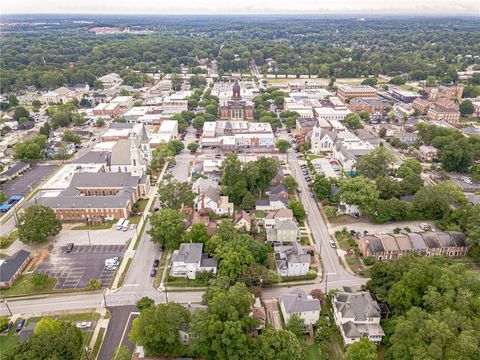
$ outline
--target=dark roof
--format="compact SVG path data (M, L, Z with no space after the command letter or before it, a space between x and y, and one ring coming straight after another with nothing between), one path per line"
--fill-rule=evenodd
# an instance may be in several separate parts
M112 129L132 129L134 125L133 123L122 123L114 122L110 124L109 128Z
M0 175L4 176L8 176L8 177L12 176L16 174L25 168L30 166L31 165L27 163L22 161L20 161L18 162L10 168L5 171Z
M3 262L0 266L0 282L8 282L12 280L12 279L19 269L30 256L30 252L24 250L20 250L11 257Z
M385 250L381 241L378 237L369 235L370 236L365 236L364 238L368 245L368 248L369 252L373 253L378 252L384 252Z
M29 129L33 128L35 124L34 122L30 120L27 120L23 122L19 125L20 130L21 129Z
M109 160L110 156L109 152L103 151L90 151L86 153L86 154L79 158L73 161L73 163L80 164L85 164L90 163L101 164L105 163L109 164Z
M451 231L449 232L448 232L451 236L451 240L459 247L463 247L467 246L466 240L466 236L464 233Z

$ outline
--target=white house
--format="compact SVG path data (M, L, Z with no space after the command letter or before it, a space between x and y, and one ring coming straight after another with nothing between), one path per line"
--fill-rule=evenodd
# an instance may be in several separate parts
M294 219L293 213L291 209L285 208L275 211L269 211L266 215L264 221L264 225L266 229L274 227L276 222L279 221L286 221L288 220L293 221Z
M102 83L104 87L110 87L118 85L122 83L122 79L119 74L114 73L110 73L99 78L97 79Z
M335 294L332 300L335 322L339 328L346 345L359 341L361 337L366 337L371 341L379 344L385 334L380 324L381 315L380 314L380 308L378 304L372 297L370 292L358 292L354 293L345 291Z
M288 200L283 197L276 195L271 195L270 194L269 199L260 199L256 201L256 205L255 206L256 210L263 211L275 211L281 209L286 208L288 203Z
M282 246L275 246L274 249L277 273L281 276L300 276L305 275L308 273L311 261L310 256L305 250L301 244L295 241L292 245Z
M268 242L274 242L291 243L299 240L301 235L300 230L296 222L292 220L283 220L285 221L276 220L274 226L266 229L266 238Z
M292 315L297 315L304 320L305 325L311 325L315 324L318 320L320 315L320 302L318 299L314 299L309 295L306 294L303 290L299 289L295 289L289 294L281 296L279 300L281 310L285 323L287 323Z
M218 215L233 215L234 211L234 207L233 203L229 202L228 196L220 196L218 189L211 187L210 186L207 190L199 194L194 200L194 207L197 211L208 210L215 212Z
M207 254L203 252L203 243L181 243L179 250L175 250L172 256L172 264L170 272L170 276L177 277L184 277L190 279L195 279L197 274L204 271L208 272L217 273L217 262L214 258L209 258Z

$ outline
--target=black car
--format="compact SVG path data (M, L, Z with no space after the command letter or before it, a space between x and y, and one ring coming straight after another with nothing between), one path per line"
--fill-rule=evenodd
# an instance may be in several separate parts
M350 229L350 233L352 236L356 236L356 231L352 229L351 231Z
M157 272L157 270L156 269L152 269L150 274L150 278L151 276L152 278L156 276Z
M74 247L74 243L68 243L66 247L66 253L71 253Z
M159 259L155 259L153 263L153 267L154 269L158 268L159 264Z
M5 328L2 329L2 331L4 334L8 334L13 325L13 323L14 322L10 321Z
M18 323L16 328L16 332L20 332L23 328L25 324L26 319L25 321L25 319L20 319Z

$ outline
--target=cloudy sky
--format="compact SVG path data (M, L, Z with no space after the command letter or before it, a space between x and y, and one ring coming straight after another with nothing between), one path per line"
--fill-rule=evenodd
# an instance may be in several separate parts
M108 14L221 14L255 13L257 14L268 13L349 13L353 12L376 13L444 14L463 14L480 15L480 0L327 0L191 0L100 0L17 0L13 1L2 1L0 8L0 13L85 13Z

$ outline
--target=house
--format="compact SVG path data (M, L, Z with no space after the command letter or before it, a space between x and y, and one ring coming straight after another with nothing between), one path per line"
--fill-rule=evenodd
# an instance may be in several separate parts
M254 305L252 306L252 310L250 314L250 316L257 319L258 321L258 325L255 330L260 330L264 328L265 328L266 322L266 312L263 306L262 305L259 297L257 297L256 296Z
M109 73L111 74L108 74L98 78L98 79L102 84L105 87L112 87L118 85L119 85L122 83L122 79L119 74L113 73Z
M338 206L337 213L337 215L345 214L346 215L360 215L360 210L358 206L358 205L353 204L349 204L345 202L341 201Z
M380 324L380 308L378 304L372 297L369 291L352 293L344 291L336 293L332 299L333 310L335 321L342 335L345 345L348 345L358 341L363 337L367 337L370 341L379 344L385 334Z
M35 122L31 120L26 120L19 124L18 129L23 130L27 130L31 129L35 126Z
M183 207L182 211L186 216L186 220L184 223L184 227L187 232L189 231L192 225L198 223L202 223L206 226L208 235L212 237L215 233L217 228L217 221L213 220L210 220L209 216L200 214L196 211L191 208Z
M285 198L288 198L289 194L288 192L288 188L283 184L277 184L279 185L269 187L266 192L269 195L274 195Z
M256 210L263 211L273 211L281 209L286 208L286 207L288 203L288 199L275 195L271 195L270 194L269 199L262 199L256 200L256 204L255 206Z
M219 186L217 182L207 179L201 177L199 178L193 182L192 187L192 191L198 194L200 194L204 192L209 188L213 188L219 190Z
M249 214L243 210L242 211L236 212L234 217L235 221L235 228L242 231L249 232L250 232L251 228L251 218Z
M286 220L282 221L280 220L276 220L274 226L271 228L266 229L266 237L267 241L272 242L282 242L291 243L299 240L301 235L299 228L296 222L291 220Z
M276 267L278 275L283 276L300 276L305 275L308 273L311 261L310 256L300 243L294 241L291 245L287 245L275 246L274 249Z
M228 196L221 196L218 189L219 188L209 187L207 190L199 194L194 200L194 206L195 210L202 212L203 211L212 211L218 215L226 215L228 216L233 215L234 209L233 203L229 202Z
M318 299L314 299L309 295L307 295L302 289L295 289L289 294L281 296L279 300L281 310L285 323L287 323L292 315L296 315L304 320L305 325L309 326L314 324L318 321L320 314L320 302Z
M11 257L7 259L0 263L0 289L6 289L10 288L18 277L23 271L27 266L31 258L30 252L24 250L20 250Z
M214 258L209 258L207 253L203 253L203 243L181 243L179 250L175 250L172 256L172 264L170 272L170 276L177 277L182 277L195 280L197 273L205 271L208 272L217 273L217 262Z
M421 161L430 162L436 159L438 150L435 147L431 146L423 145L419 147L418 152Z
M294 221L294 218L292 210L287 208L283 208L275 211L269 211L266 215L264 221L264 225L266 229L274 227L276 222L279 221L288 221L286 220Z

